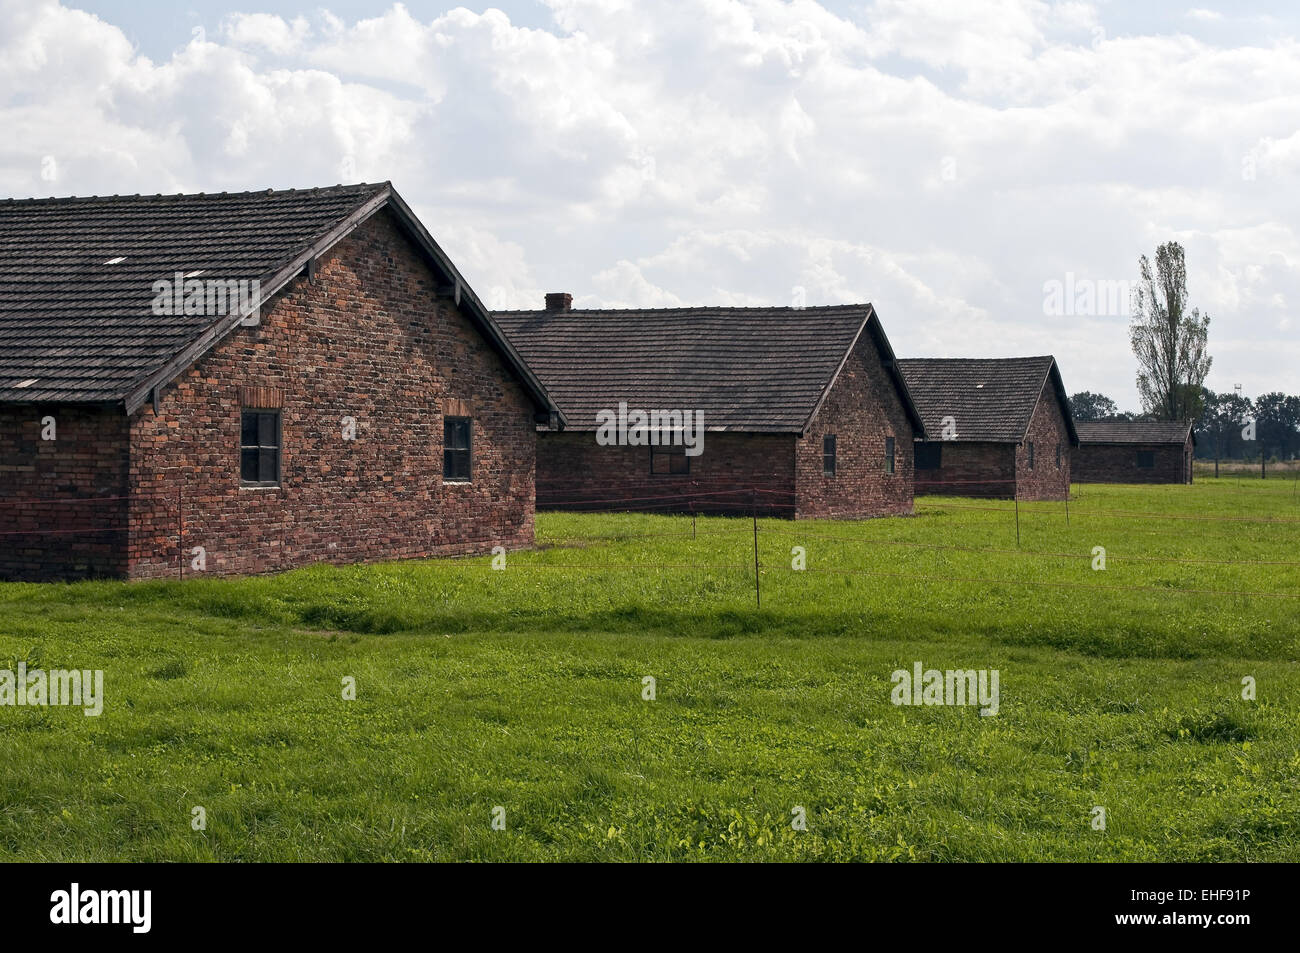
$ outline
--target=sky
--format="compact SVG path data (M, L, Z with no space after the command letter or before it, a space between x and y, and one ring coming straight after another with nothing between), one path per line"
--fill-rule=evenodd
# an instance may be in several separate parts
M241 4L146 0L0 0L0 197L243 190L391 180L490 308L540 308L546 291L570 291L579 307L873 303L899 356L978 357L1055 354L1068 391L1102 391L1127 409L1139 409L1126 312L1140 256L1173 239L1185 247L1191 305L1210 315L1211 388L1300 393L1300 7L1281 3L1215 5L1022 0L633 0L525 0L460 6L429 0L401 4L243 0Z

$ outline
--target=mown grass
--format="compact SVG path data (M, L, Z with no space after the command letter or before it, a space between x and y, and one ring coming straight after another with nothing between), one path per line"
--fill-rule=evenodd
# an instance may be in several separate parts
M859 522L759 520L762 608L755 608L752 524L689 517L541 514L536 551L509 554L504 572L486 557L309 569L270 578L0 586L0 666L103 668L108 700L98 719L70 709L0 709L0 858L40 860L711 860L1292 860L1300 858L1300 511L1289 483L1227 479L1182 487L1076 487L1067 525L1064 504L1021 504L1019 550L1011 503L921 498L917 517ZM999 669L1002 702L995 718L970 707L894 707L890 674L919 660L928 668ZM791 569L793 546L806 548L807 571ZM1106 547L1107 570L1091 569L1093 546ZM191 829L193 807L206 808L207 830ZM342 678L356 678L356 701L341 698ZM794 807L806 809L807 831L790 827ZM1245 676L1257 681L1258 700L1242 700ZM505 831L491 828L493 807L505 808ZM656 679L656 700L642 700L644 677ZM1096 806L1106 807L1106 830L1091 827Z

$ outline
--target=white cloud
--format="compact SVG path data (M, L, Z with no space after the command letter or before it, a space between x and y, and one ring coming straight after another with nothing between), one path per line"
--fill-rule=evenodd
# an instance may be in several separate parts
M309 24L305 18L299 16L290 22L276 15L260 13L246 14L238 13L230 17L223 26L223 32L235 46L260 48L274 54L284 55L296 52L301 49L310 32Z
M457 8L423 21L399 4L359 22L322 12L290 20L265 12L231 13L217 31L156 63L136 53L120 28L50 0L0 0L0 192L12 195L234 189L392 179L484 297L512 307L537 307L544 291L569 290L582 305L785 304L797 284L812 302L874 301L900 354L1059 353L1068 388L1108 391L1126 405L1136 400L1123 319L1054 319L1042 313L1042 283L1071 273L1100 280L1133 278L1138 255L1173 237L1186 244L1193 299L1211 314L1215 375L1259 378L1262 387L1300 392L1300 364L1288 305L1300 299L1300 43L1274 23L1269 42L1209 45L1203 15L1179 12L1145 30L1114 24L1110 5L1032 0L879 0L844 16L808 0L551 1L554 29L518 27L501 12ZM40 178L45 156L56 159L57 180Z

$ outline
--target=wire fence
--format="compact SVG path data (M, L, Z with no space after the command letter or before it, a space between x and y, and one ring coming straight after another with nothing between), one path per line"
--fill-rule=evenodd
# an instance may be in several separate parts
M692 483L666 492L662 484L632 484L633 494L573 495L565 509L588 515L681 515L690 519L688 526L622 527L604 521L595 532L568 530L561 524L537 534L542 546L749 538L742 559L724 562L684 559L584 562L530 560L529 569L553 572L711 572L744 575L753 588L755 604L761 606L763 576L782 567L763 563L764 542L771 539L832 544L840 565L807 565L797 571L812 574L887 578L925 584L961 582L981 586L1144 592L1165 597L1179 594L1300 600L1300 591L1194 585L1125 585L1094 581L903 571L871 567L865 552L853 553L852 548L950 553L979 560L1011 560L1031 565L1093 561L1093 548L1037 548L1021 546L1022 523L1036 533L1078 520L1122 525L1125 533L1188 540L1188 531L1166 532L1143 525L1158 520L1222 526L1224 531L1249 530L1255 543L1261 530L1294 531L1300 516L1191 514L1080 506L1077 501L1010 501L1004 504L970 503L925 496L917 497L914 513L921 518L955 511L988 514L987 526L1006 529L1008 541L1014 524L1016 546L892 538L887 532L892 523L861 519L851 524L833 522L798 520L788 484L738 484L712 489ZM127 533L135 514L147 513L147 532L175 559L179 576L185 574L186 512L204 506L204 497L186 498L180 484L131 495L32 497L0 500L0 550L25 551L49 538L51 547L67 548L81 537L88 552L101 554ZM1223 558L1109 550L1105 561L1175 567L1243 567L1300 569L1300 560L1277 558ZM699 522L707 516L731 517L724 526L716 518L703 528ZM1285 545L1296 538L1288 535L1264 542ZM660 490L643 493L641 486Z
M1014 500L1004 505L965 504L929 497L917 497L915 510L918 517L955 510L1005 515L1008 530L1014 529L1017 546L975 545L890 538L880 533L845 534L819 530L820 520L806 526L803 521L761 519L761 503L734 504L734 516L747 517L745 528L719 529L713 524L703 530L693 514L691 532L639 531L631 528L594 534L561 530L546 532L546 542L560 545L595 542L751 536L752 550L736 562L589 562L529 563L529 569L584 572L669 570L744 575L752 585L756 606L762 606L763 576L784 566L763 564L763 541L775 536L794 543L825 542L847 549L853 546L896 548L1038 562L1078 561L1091 565L1098 557L1091 547L1076 550L1024 548L1019 544L1022 520L1038 529L1046 522L1069 525L1070 518L1121 524L1125 534L1150 534L1187 541L1188 532L1150 531L1139 525L1152 520L1189 520L1223 525L1226 529L1275 527L1286 531L1300 522L1300 517L1253 515L1205 515L1080 507L1066 499L1051 502ZM887 570L851 565L805 565L789 574L877 577L928 585L960 582L989 588L1064 589L1100 593L1111 592L1146 593L1163 598L1173 595L1300 600L1300 591L1191 585L1114 584L1105 582ZM1108 551L1104 561L1194 568L1225 567L1300 568L1300 560L1261 558L1214 559L1194 556ZM654 511L626 498L610 497L599 502L588 499L584 513L630 514ZM766 494L781 494L787 490L756 486L748 488L754 502ZM871 527L877 520L859 520L854 526ZM853 560L852 552L840 552L836 558Z

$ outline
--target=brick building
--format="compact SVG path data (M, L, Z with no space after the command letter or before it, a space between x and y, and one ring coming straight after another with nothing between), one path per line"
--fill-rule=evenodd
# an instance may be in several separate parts
M1179 421L1076 421L1080 444L1076 452L1073 475L1075 482L1110 483L1191 483L1193 478L1193 462L1195 438L1191 422Z
M1031 499L1066 499L1070 488L1072 451L1079 441L1057 364L1051 356L1001 359L903 359L897 362L924 421L927 438L916 446L916 493Z
M558 410L441 250L390 184L256 193L0 201L0 577L29 579L93 576L144 578L194 572L254 574L312 563L389 559L522 546L532 543L537 421L563 422Z
M537 492L538 507L748 513L752 505L765 514L800 517L860 517L911 512L913 496L912 443L921 426L879 319L870 305L804 308L696 308L636 310L573 310L568 294L552 294L544 311L496 313L496 320L566 414L566 430L539 434ZM692 419L704 426L698 453L688 452ZM613 418L647 425L626 427L626 440L608 425Z

